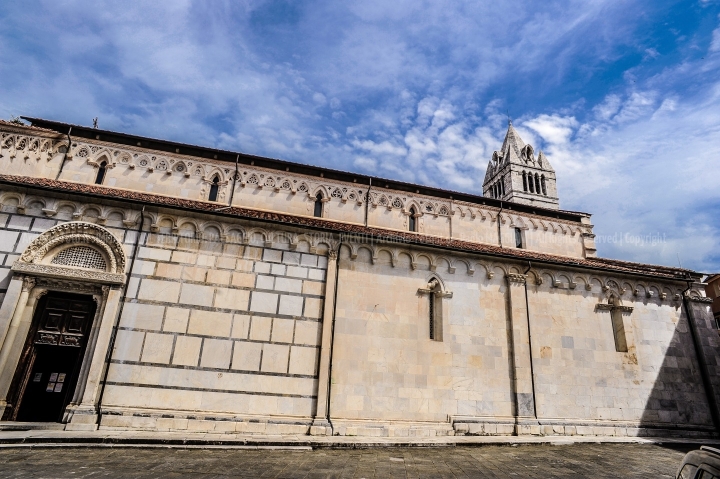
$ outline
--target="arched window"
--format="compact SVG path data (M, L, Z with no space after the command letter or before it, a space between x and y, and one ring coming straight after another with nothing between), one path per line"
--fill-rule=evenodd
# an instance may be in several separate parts
M504 196L505 194L505 185L504 176L502 176L500 181L501 195Z
M547 196L546 184L544 175L541 176L541 180L542 194L546 196Z
M409 213L408 229L412 232L416 232L417 230L417 224L416 211L414 207L411 207Z
M539 194L541 193L541 188L539 176L536 172L535 177L535 179L536 193Z
M524 247L523 240L522 230L519 228L515 228L515 236L516 248L522 249Z
M95 182L95 184L101 184L103 183L107 168L107 162L104 161L100 163L97 174Z
M528 191L527 176L526 172L524 170L522 174L523 180L523 191L526 192Z
M528 180L529 192L531 193L535 193L533 177L532 173L528 173Z
M317 217L322 217L323 211L323 196L321 192L318 192L318 193L315 198L314 207L314 216Z
M212 183L210 188L209 197L208 196L209 201L217 201L218 192L219 186L218 187L219 180L218 176L214 176Z

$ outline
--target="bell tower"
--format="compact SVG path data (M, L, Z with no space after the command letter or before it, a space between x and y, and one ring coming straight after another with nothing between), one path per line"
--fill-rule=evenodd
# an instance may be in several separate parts
M509 120L508 129L501 150L495 151L488 165L483 185L483 195L505 201L553 209L559 209L559 200L557 196L555 171L541 150L536 157L532 146L524 143Z

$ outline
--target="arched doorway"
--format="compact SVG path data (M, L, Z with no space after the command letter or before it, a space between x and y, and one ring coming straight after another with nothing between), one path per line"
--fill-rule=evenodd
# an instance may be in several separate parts
M3 420L53 422L67 420L66 411L80 404L88 378L92 374L90 364L105 356L107 345L103 343L96 349L101 327L107 330L112 327L112 316L119 300L119 286L125 282L125 254L119 241L107 230L97 225L81 222L70 222L55 226L38 237L29 245L12 267L13 277L7 294L15 287L14 309L9 325L0 331L0 400L4 398ZM102 367L95 366L95 376Z

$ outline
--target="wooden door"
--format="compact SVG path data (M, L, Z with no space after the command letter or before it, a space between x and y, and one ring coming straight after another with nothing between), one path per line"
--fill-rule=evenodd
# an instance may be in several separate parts
M6 410L11 414L5 419L21 421L44 422L54 422L61 421L64 410L73 395L95 309L95 304L91 297L62 293L48 293L39 303L15 378L9 399L14 396L13 407Z

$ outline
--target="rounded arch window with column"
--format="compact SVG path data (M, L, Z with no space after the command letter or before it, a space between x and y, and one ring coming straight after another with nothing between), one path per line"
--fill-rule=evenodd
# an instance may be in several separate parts
M68 222L51 228L33 240L12 266L13 276L0 312L0 404L3 421L80 422L83 429L94 429L104 362L121 298L121 286L125 284L126 255L120 241L108 230L98 225L84 222Z

